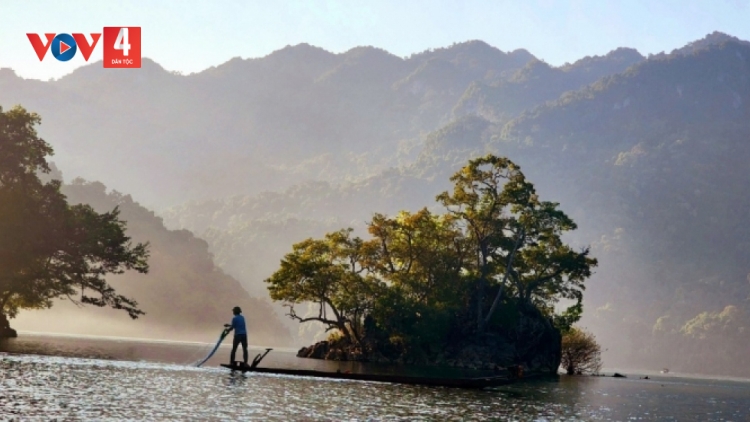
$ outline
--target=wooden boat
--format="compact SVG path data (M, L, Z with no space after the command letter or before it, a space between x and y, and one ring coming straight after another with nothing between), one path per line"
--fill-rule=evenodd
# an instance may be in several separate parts
M311 370L288 369L278 368L263 368L239 365L220 364L221 366L229 369L238 371L297 376L348 380L394 383L412 385L419 385L437 387L444 387L474 389L480 389L499 386L508 384L512 382L510 378L503 376L482 377L470 378L446 378L424 377L377 374L367 374L336 372L330 372Z
M509 384L514 380L505 376L480 377L472 378L444 378L375 374L366 374L309 370L274 368L259 368L257 364L273 349L267 348L265 352L256 356L250 365L237 362L230 364L221 364L222 367L237 371L284 375L349 380L394 383L412 385L474 389L481 389Z

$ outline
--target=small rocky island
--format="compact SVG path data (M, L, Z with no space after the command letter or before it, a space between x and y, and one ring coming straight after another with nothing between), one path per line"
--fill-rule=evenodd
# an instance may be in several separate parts
M266 281L272 299L286 303L290 317L302 323L320 323L330 332L328 340L300 349L297 356L334 360L385 362L481 369L517 368L523 371L557 373L561 360L561 332L569 329L581 316L584 283L597 263L587 249L576 251L562 241L561 236L577 226L555 203L540 201L532 184L527 181L517 165L506 158L489 155L471 161L451 178L455 188L436 197L446 212L437 215L426 208L414 213L403 211L393 217L375 214L368 228L371 239L355 237L351 228L333 232L320 239L308 239L294 245L292 252L285 256L279 269ZM554 305L563 298L575 303L562 313L554 313ZM297 314L295 304L313 305L305 316Z
M520 316L517 326L506 332L489 333L482 337L482 342L467 338L462 342L450 345L432 355L422 354L414 356L395 349L386 343L366 340L361 347L354 347L342 338L329 341L322 341L308 347L303 347L297 352L297 357L342 361L353 361L441 366L469 369L498 371L518 367L529 373L556 373L560 365L561 349L561 333L552 324L552 320L546 319L541 314Z

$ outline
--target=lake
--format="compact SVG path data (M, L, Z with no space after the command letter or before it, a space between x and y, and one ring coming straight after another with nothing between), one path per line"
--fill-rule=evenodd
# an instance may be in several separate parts
M529 381L486 391L407 386L384 383L330 380L248 373L244 375L219 368L218 364L228 360L229 349L225 346L200 369L190 365L204 357L211 348L209 344L167 342L110 338L69 337L21 333L19 338L0 340L0 420L88 420L105 421L140 420L377 421L472 421L495 420L530 421L750 421L750 382L743 380L720 380L649 374L650 380L643 380L633 373L626 380L607 377L561 377L555 380ZM293 350L273 350L261 366L315 369L412 373L436 370L333 362L295 358ZM262 350L253 347L250 358Z

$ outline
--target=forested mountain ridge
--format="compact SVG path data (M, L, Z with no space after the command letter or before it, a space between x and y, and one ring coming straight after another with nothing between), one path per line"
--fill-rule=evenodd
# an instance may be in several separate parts
M747 219L750 206L750 142L750 44L730 40L683 55L679 52L651 60L527 113L505 126L496 139L499 145L519 145L529 167L545 166L550 176L571 182L568 194L589 216L606 216L607 225L614 229L603 242L610 251L609 265L611 289L604 296L598 288L591 306L603 309L589 316L627 321L626 335L607 339L623 348L636 348L638 359L656 361L680 343L686 352L674 361L696 369L726 372L740 353L750 347L750 339L741 328L749 324L750 275ZM720 365L708 350L720 350L724 360Z
M450 122L460 98L469 96L475 83L492 89L515 75L536 58L524 49L506 53L479 41L470 41L401 58L374 47L358 47L337 55L306 44L286 47L262 58L234 59L196 74L182 75L168 71L147 58L138 73L104 69L97 63L89 64L58 80L44 82L19 78L10 69L0 69L0 104L6 107L19 103L45 117L40 134L56 142L56 161L64 170L91 180L100 180L120 191L135 192L145 185L150 187L139 196L147 206L160 208L183 202L284 189L305 180L360 180L391 167L410 163L422 142L422 136ZM588 58L557 71L566 75L566 91L594 81L597 75L623 70L628 63L615 52L599 58ZM560 93L534 94L547 82L525 84L516 89L518 98L553 99ZM111 145L116 145L122 164L110 165Z
M587 57L561 67L555 68L540 60L532 60L506 80L493 84L488 84L477 81L468 88L453 111L454 116L477 114L495 123L505 123L524 111L537 105L557 99L564 92L577 90L602 78L622 72L631 66L645 60L635 49L619 48L603 56Z
M718 31L714 31L703 38L690 43L680 48L673 50L670 54L679 54L688 55L703 49L710 48L715 45L721 44L725 42L732 42L746 45L750 45L750 41L742 40L738 38Z
M183 201L282 188L296 183L300 178L327 179L372 174L396 161L400 145L439 125L446 118L457 99L478 74L485 80L501 79L502 73L524 65L529 53L505 53L477 41L401 58L374 47L358 47L338 55L304 44L284 48L260 59L234 59L205 71L185 76L169 72L147 58L139 72L106 71L96 62L55 81L44 82L20 79L7 69L0 72L1 103L5 106L20 103L46 117L41 134L57 141L58 163L64 169L74 167L85 178L106 181L108 185L130 192L159 175L170 175L143 195L146 204L164 206ZM105 164L110 145L114 144L127 160L129 167L113 167Z

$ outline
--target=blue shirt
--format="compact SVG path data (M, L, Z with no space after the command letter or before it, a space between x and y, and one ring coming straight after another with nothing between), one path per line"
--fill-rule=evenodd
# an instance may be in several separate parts
M234 316L231 322L231 326L234 330L235 331L235 335L247 335L245 320L243 316L241 315L237 315L235 316Z

